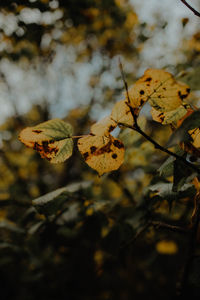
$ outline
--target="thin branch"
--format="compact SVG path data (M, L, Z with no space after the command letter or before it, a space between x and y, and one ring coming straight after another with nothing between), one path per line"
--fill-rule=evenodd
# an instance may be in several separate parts
M172 156L178 160L183 162L186 165L191 168L199 174L200 174L200 169L188 161L186 160L181 156L180 156L173 152L165 148L159 144L149 136L140 128L138 124L136 124L133 126L122 123L118 123L118 125L126 127L136 131L139 133L146 139L153 144L155 148L161 150L161 151L166 153L171 156Z
M161 222L157 221L148 221L144 226L140 228L136 234L129 240L126 243L122 244L120 248L122 249L128 246L129 246L135 242L150 226L152 226L156 228L162 228L167 229L174 232L188 234L190 231L187 229L177 226Z
M156 228L158 228L167 229L174 232L182 233L186 234L184 233L188 233L191 231L186 228L184 228L177 226L165 223L157 221L152 221L151 224L153 226Z
M189 8L196 16L200 17L200 12L199 12L190 5L184 0L180 0L183 4Z

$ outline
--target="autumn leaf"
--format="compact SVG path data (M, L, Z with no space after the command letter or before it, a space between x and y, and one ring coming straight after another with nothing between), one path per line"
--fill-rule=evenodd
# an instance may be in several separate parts
M153 69L147 69L144 74L133 86L129 91L130 105L135 109L141 108L144 103L148 101L152 107L161 112L167 112L172 111L178 108L182 103L183 99L187 98L189 94L190 90L188 85L178 82L174 78L170 73L163 70Z
M124 160L124 147L123 143L119 140L110 135L111 136L91 136L93 135L81 138L78 141L78 147L80 152L83 156L87 164L98 172L100 176L107 172L118 169Z
M102 135L109 136L111 131L112 131L117 127L117 123L108 116L91 126L91 133L98 136L104 136Z
M39 152L42 158L46 158L48 160L52 163L57 163L62 162L68 158L72 155L73 145L73 141L71 137L72 135L72 129L71 125L59 119L55 119L42 123L34 127L28 127L22 130L19 135L19 140L23 143L28 147L33 149Z
M122 100L118 102L114 105L114 106L111 113L111 118L117 123L121 123L132 126L134 122L133 117L131 113L130 109L126 100Z

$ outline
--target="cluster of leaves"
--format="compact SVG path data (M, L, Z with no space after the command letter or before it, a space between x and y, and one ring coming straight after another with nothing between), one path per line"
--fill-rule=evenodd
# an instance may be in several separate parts
M118 126L128 127L138 131L137 119L140 111L145 103L147 102L151 105L152 109L151 113L154 120L163 124L170 124L175 127L181 126L171 138L169 143L171 146L182 141L192 140L191 147L187 145L189 150L198 152L199 144L199 120L199 112L193 113L189 119L182 120L194 111L189 104L185 102L190 92L189 86L176 81L171 74L163 70L148 69L145 73L133 86L127 94L127 98L118 102L114 107L110 115L92 125L90 132L87 136L78 138L78 147L86 162L101 175L107 172L118 169L124 160L124 146L121 141L113 137L110 133ZM52 163L56 163L63 162L72 155L73 145L73 139L78 137L72 135L72 126L59 119L55 119L38 125L34 127L29 127L25 129L20 133L19 138L25 145L38 151L42 157L46 158ZM187 132L187 139L183 135ZM179 125L183 121L183 124Z

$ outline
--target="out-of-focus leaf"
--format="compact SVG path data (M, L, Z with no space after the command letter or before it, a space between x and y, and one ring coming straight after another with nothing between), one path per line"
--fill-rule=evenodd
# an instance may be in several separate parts
M169 156L163 164L162 164L158 170L160 174L160 176L166 177L171 176L174 174L174 164L175 158L171 156L170 157ZM176 154L180 156L183 156L185 152L180 148L178 146L175 151Z
M184 73L181 77L181 81L182 81L189 85L192 90L200 90L200 66L196 66L198 67L194 67L189 71L184 72Z
M183 141L188 141L192 140L190 135L188 132L188 131L199 127L200 125L200 110L196 110L198 111L195 111L189 116L185 119L177 130L173 132L167 144L167 146L168 148L178 144L179 143Z
M25 231L21 228L20 228L15 224L14 223L9 221L5 219L5 220L0 221L0 229L4 229L18 233L24 233Z
M194 178L196 175L196 174L193 169L187 166L182 162L176 159L173 163L174 164L173 173L173 186L172 190L177 193L186 182L188 177L190 177L191 180L192 178L192 173Z
M174 163L175 158L170 156L160 167L158 170L158 171L160 175L161 176L165 177L172 176L173 174L174 166L173 161Z
M0 244L0 250L9 249L15 252L21 252L21 248L15 245L5 242L1 243Z
M84 189L86 189L91 185L91 181L83 181L83 182L72 184L62 188L60 188L52 192L46 194L40 197L33 200L32 203L39 213L50 216L56 214L57 211L61 209L64 203L72 198L74 193L78 191Z
M77 203L73 203L73 204L69 206L68 210L63 212L58 219L57 218L56 224L61 225L65 224L66 222L70 222L75 220L78 216L79 208L79 204Z
M44 221L39 221L39 222L33 225L29 228L28 233L31 235L35 234L38 230L44 223Z
M196 191L193 185L191 184L186 183L180 188L178 192L174 192L173 189L173 183L166 183L160 182L150 186L149 187L148 189L153 192L156 192L157 196L161 197L163 199L167 200L169 203L170 204L175 200L182 197L193 197L196 192Z

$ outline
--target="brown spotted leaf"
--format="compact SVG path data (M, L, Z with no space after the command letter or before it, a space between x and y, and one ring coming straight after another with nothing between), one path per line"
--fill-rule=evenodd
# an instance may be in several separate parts
M117 127L117 123L108 116L91 126L91 133L94 135L101 136L106 135L104 136L109 136L111 131L112 131Z
M126 100L122 100L118 102L114 105L114 106L111 113L111 118L117 123L121 123L132 126L134 122L133 117L130 110L129 105L128 107L127 102Z
M135 109L141 108L144 103L148 101L152 107L161 112L168 112L177 109L182 103L183 99L187 98L189 94L190 90L188 85L178 82L175 79L170 73L163 70L155 69L147 69L144 74L133 86L129 91L130 102L131 106Z
M20 132L19 139L22 142L28 147L32 148L40 153L41 157L48 159L52 163L57 163L62 162L68 158L72 155L73 145L73 141L71 137L72 135L72 129L71 125L59 119L54 119L49 121L42 123L34 127L28 127L24 129Z
M124 147L123 143L119 140L110 135L111 136L89 136L78 139L78 147L87 164L98 172L100 176L107 172L109 172L118 169L124 160Z

